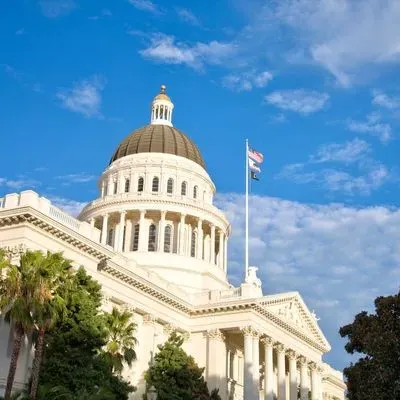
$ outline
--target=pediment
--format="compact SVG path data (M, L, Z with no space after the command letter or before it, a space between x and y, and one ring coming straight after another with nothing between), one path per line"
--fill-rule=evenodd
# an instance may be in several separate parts
M294 330L306 336L314 342L328 351L330 350L330 345L318 325L318 321L314 313L311 313L298 292L292 292L276 295L264 296L257 302L263 309L271 314L284 325L291 327Z

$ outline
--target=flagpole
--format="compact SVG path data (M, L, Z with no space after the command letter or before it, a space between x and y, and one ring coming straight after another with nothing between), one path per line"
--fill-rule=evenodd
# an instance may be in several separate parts
M248 149L249 151L248 144L248 139L246 139L246 155L245 159L246 163L246 183L245 206L245 232L246 230L245 235L246 235L245 240L245 279L246 281L248 276L249 260L249 220L248 222L249 216L248 198L249 186L249 170Z

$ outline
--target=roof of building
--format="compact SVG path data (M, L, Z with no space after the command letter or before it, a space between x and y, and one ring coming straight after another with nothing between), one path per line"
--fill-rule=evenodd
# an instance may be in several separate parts
M156 125L150 124L136 130L127 136L119 145L110 160L110 164L116 160L132 154L145 153L162 153L171 154L184 157L195 162L205 168L204 161L196 144L182 132L174 127L166 125Z

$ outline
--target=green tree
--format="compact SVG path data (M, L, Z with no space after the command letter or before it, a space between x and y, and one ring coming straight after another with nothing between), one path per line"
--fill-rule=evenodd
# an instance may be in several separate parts
M82 267L76 273L71 276L69 285L61 285L58 290L58 294L64 299L66 311L62 316L47 332L45 336L46 343L39 380L39 390L38 400L44 400L48 398L40 395L41 389L46 388L62 387L70 393L72 399L83 399L100 398L118 400L126 400L134 388L121 378L112 373L112 366L101 352L107 343L107 332L105 328L105 319L101 309L101 286L87 274Z
M400 400L400 291L397 295L375 298L375 313L369 314L364 311L356 315L352 323L340 328L340 335L347 338L348 342L345 346L346 351L351 354L357 353L365 355L345 369L343 374L347 377L348 400Z
M65 302L63 298L58 292L60 285L68 285L69 283L72 269L70 261L65 259L61 253L52 253L48 252L45 256L43 253L36 252L34 262L40 278L40 285L39 289L43 300L37 304L33 312L33 316L37 332L35 344L35 353L32 371L29 398L32 400L36 399L39 377L46 331L56 323L56 322L65 311Z
M192 357L188 355L182 348L183 340L177 333L173 333L165 344L158 346L159 352L155 355L153 363L145 375L147 388L154 386L158 394L158 400L220 400L218 393L215 389L210 396L210 394L203 376L204 368L199 368Z
M34 328L35 323L33 316L34 311L39 305L45 301L45 295L41 290L41 279L40 274L38 274L36 261L40 253L28 251L20 257L20 261L18 265L13 265L5 260L3 251L1 255L2 260L0 264L1 269L0 274L0 309L5 318L8 323L12 323L14 328L14 335L13 348L10 363L5 392L5 400L10 400L21 347L24 335L30 335Z
M136 359L135 345L138 343L134 335L136 330L136 324L131 321L132 314L127 311L119 311L115 306L110 313L105 313L105 321L107 336L106 338L107 342L105 349L105 355L112 366L113 371L120 375L124 367L123 366L124 361L130 366L132 366L132 362Z

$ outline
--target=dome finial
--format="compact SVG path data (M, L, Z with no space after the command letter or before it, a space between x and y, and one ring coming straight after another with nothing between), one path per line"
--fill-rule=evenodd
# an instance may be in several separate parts
M156 125L165 125L172 126L172 111L174 106L169 97L166 93L166 85L161 85L159 94L157 94L153 100L152 104L151 115L151 124Z

